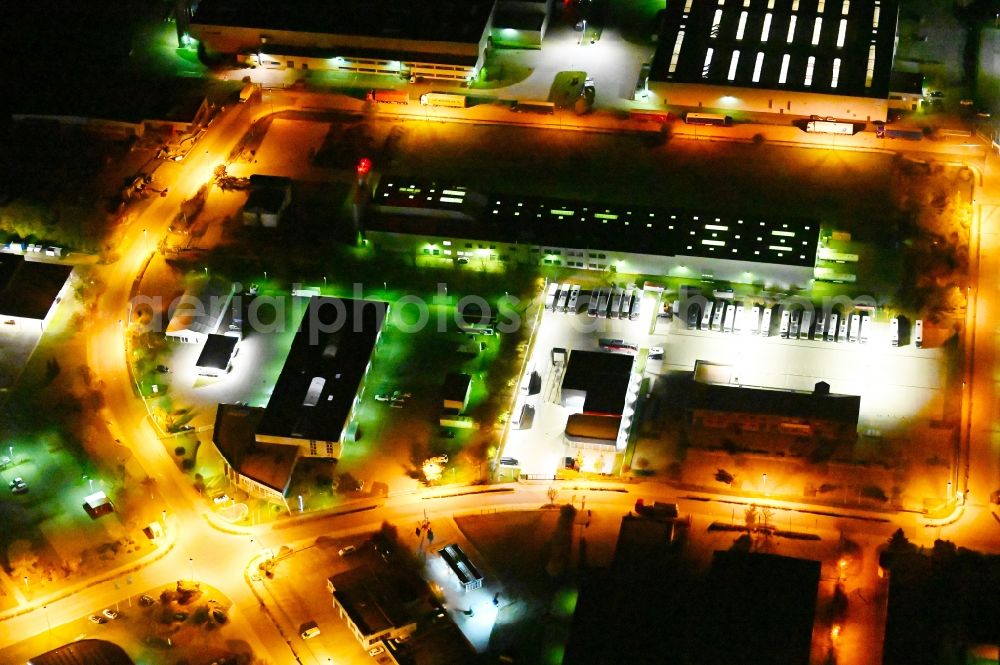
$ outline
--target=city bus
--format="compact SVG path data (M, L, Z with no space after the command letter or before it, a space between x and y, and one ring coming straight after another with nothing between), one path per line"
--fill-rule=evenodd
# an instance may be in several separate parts
M754 305L750 311L750 319L748 323L749 330L752 335L760 335L761 317L761 309L759 305Z
M799 331L799 339L809 339L812 325L812 312L809 310L803 310L801 317Z
M826 333L825 341L830 342L836 341L837 331L838 333L839 315L834 311L830 316L829 326Z
M766 307L763 312L759 330L760 335L764 337L770 336L771 332L772 307Z
M604 288L599 291L599 297L597 315L600 318L607 318L607 309L611 291L609 288Z
M848 334L848 341L851 343L856 343L859 337L860 331L861 316L858 314L852 314L850 318L850 328Z
M554 311L566 312L570 289L570 284L562 284L559 288L559 294L555 306Z
M641 307L643 291L642 290L638 290L633 297L628 316L628 320L635 320L639 318L641 311Z
M736 308L734 304L730 303L725 305L725 310L723 322L723 332L729 333L733 333L735 328Z
M703 330L709 330L712 319L713 313L713 301L706 301L700 327Z
M696 113L690 112L685 115L684 119L685 123L690 124L724 126L729 126L732 122L732 118L728 115L709 113Z
M553 114L555 110L555 104L547 101L531 100L518 100L515 104L512 110L516 112L522 112L544 114Z
M858 340L860 344L866 344L868 340L870 325L870 315L863 315L861 318L859 336Z
M615 286L611 297L609 310L607 314L607 318L618 318L620 308L623 295L623 291Z
M621 303L621 308L618 315L620 319L628 319L632 303L635 293L634 289L629 288L626 292Z
M578 313L578 302L581 291L581 287L578 285L572 285L567 304L567 312L574 315Z
M588 300L587 313L589 317L597 317L598 309L598 302L602 289L596 289L588 293Z
M712 321L711 322L711 330L721 332L723 324L726 305L722 300L715 303Z

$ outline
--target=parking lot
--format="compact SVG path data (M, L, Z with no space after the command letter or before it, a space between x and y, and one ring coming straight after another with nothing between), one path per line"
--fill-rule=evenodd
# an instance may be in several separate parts
M944 437L931 426L943 418L947 370L943 348L916 348L913 343L892 347L888 321L872 321L868 343L834 342L755 335L746 330L730 333L688 328L681 316L670 319L655 316L662 308L659 293L645 291L641 315L637 320L590 318L585 311L576 315L545 310L526 372L537 371L542 379L541 392L525 400L536 412L524 422L527 429L510 429L501 456L515 459L521 473L551 475L567 457L577 457L577 450L567 445L563 433L570 410L558 404L562 368L552 363L552 348L599 350L601 338L619 339L633 346L643 364L634 368L650 380L650 389L669 372L690 372L698 360L728 366L723 370L730 384L811 392L818 381L829 382L831 392L861 396L858 432L873 438L896 435ZM584 450L579 470L609 474L614 468L616 454L609 448L608 452ZM664 351L662 360L645 358L640 351L659 347ZM750 298L742 299L749 306Z

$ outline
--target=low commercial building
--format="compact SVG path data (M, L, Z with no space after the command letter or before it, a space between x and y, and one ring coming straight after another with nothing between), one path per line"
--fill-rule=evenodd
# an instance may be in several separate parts
M857 121L885 121L888 110L889 83L894 53L899 0L768 0L684 0L667 4L649 78L649 89L664 105L723 113L746 112L799 116L819 115Z
M812 392L711 384L692 381L690 385L688 412L692 425L713 430L723 430L729 434L754 433L772 437L779 435L836 441L852 440L856 437L860 407L860 396L831 394L827 382L818 382Z
M190 33L209 53L228 54L251 66L309 70L315 69L389 75L397 78L422 77L466 81L475 78L483 64L494 7L494 0L441 0L431 3L414 3L403 0L344 0L334 3L299 2L289 3L278 0L200 0L191 22Z
M450 544L437 551L457 579L459 584L464 591L474 590L481 587L484 579L482 574L474 565L466 554L458 544Z
M526 197L473 191L459 185L443 185L408 177L388 176L379 183L365 226L366 237L378 248L410 254L419 260L441 260L480 269L501 269L506 265L550 266L633 274L652 274L779 286L806 286L813 280L820 234L819 222L799 217L739 215L651 206L608 205L542 197Z
M633 382L632 368L635 360L631 355L603 352L571 350L560 388L560 403L572 412L568 418L564 434L567 442L579 448L622 449L626 447L637 390L637 383Z
M360 566L328 578L327 587L332 596L333 605L347 624L352 633L366 650L381 642L392 639L409 637L417 628L417 617L411 612L398 587L383 578L368 566Z
M311 297L278 379L256 431L257 442L297 446L303 456L337 458L341 456L344 443L356 439L355 407L362 397L365 377L381 334L388 307L385 302L319 297Z
M287 506L285 499L294 469L299 457L298 447L277 444L259 443L256 439L257 426L264 414L264 409L227 404L219 404L212 434L212 441L224 462L224 473L231 483L251 496Z
M65 297L72 271L72 266L31 261L18 254L0 253L0 330L20 330L42 332L51 320L58 304Z
M206 342L209 336L218 333L227 314L236 288L231 282L215 277L200 279L186 290L173 309L165 332L166 338L183 343L197 344Z
M292 198L291 189L292 182L289 178L274 176L251 175L249 179L250 190L247 201L243 209L243 225L271 228L277 227L284 213L291 203Z
M734 644L739 644L741 651L749 655L745 662L773 665L809 665L821 569L820 562L762 553L728 550L715 552L704 594L704 608L700 625L695 633L693 653L699 653L699 662L705 665L720 665L732 663Z
M200 376L217 377L223 376L229 372L232 360L236 355L239 338L231 335L212 334L208 336L196 363L196 370Z
M889 108L907 111L918 111L923 101L924 74L892 70L890 81Z
M468 405L471 388L471 375L459 373L451 372L446 375L442 390L442 405L444 409L457 413L462 413Z
M540 48L548 27L552 12L553 0L498 0L492 24L490 43L492 47L509 48Z
M114 643L105 640L91 639L82 639L61 646L29 659L26 665L133 665L134 662L121 647Z

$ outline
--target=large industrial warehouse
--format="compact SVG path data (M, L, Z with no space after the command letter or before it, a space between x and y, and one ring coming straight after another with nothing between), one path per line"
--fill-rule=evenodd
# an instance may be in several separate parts
M384 178L374 196L374 208L366 229L366 235L377 247L465 263L474 262L485 267L511 264L566 267L634 274L653 274L710 278L733 282L806 286L814 277L820 228L819 222L799 217L756 217L656 207L626 206L476 192L460 186L439 185L410 178Z
M353 72L461 80L472 79L482 66L494 8L494 0L442 1L415 6L399 0L281 3L270 0L201 0L191 22L190 32L209 53L228 54L249 65L271 68L339 70Z
M685 0L667 3L658 47L650 72L649 88L665 105L728 112L754 112L800 116L819 115L859 121L886 121L898 10L897 0Z

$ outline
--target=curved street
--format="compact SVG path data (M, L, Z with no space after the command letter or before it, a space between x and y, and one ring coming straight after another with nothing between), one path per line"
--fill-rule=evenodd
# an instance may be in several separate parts
M274 111L334 109L359 110L358 99L301 92L269 91L261 104L237 104L223 111L177 169L166 196L155 198L123 233L116 262L95 269L108 288L99 302L96 326L88 338L88 364L104 384L106 410L103 414L114 437L129 447L164 499L169 551L136 570L86 584L59 600L40 599L1 618L0 627L5 643L48 633L53 646L76 637L61 634L61 626L147 589L184 579L207 580L233 601L232 622L258 657L272 663L328 662L301 649L302 643L274 613L265 610L245 570L262 549L309 544L317 537L376 530L383 521L399 524L417 523L424 514L440 519L492 509L535 508L546 503L547 485L518 484L509 492L449 496L453 488L439 488L379 501L375 510L340 515L308 516L279 525L223 529L169 456L133 384L126 356L124 327L128 322L131 287L141 275L150 249L149 240L163 237L179 206L211 178L214 167L223 162L254 119ZM927 520L914 513L885 514L823 508L834 515L810 514L808 506L768 500L781 518L832 540L848 525L850 532L863 535L871 550L901 526L914 542L925 544L940 536L978 550L997 551L997 524L988 495L1000 485L1000 437L995 428L997 394L994 370L998 338L1000 221L995 152L978 143L974 146L923 141L919 150L936 159L969 162L983 173L975 204L978 227L979 263L971 313L974 332L970 412L963 463L970 470L963 486L970 500L939 526L928 527ZM715 520L729 521L739 505L755 499L710 495L691 499L663 484L622 485L612 482L600 484L557 483L562 501L567 494L588 496L587 508L624 515L639 498L676 501L697 528ZM867 133L851 137L810 136L795 128L764 125L711 128L680 125L676 135L715 140L750 140L759 133L769 141L836 149L879 150L898 148ZM604 113L582 117L560 115L531 123L585 131L620 131L637 129ZM465 122L510 122L506 109L486 107L463 111ZM458 112L450 109L384 110L377 113L403 113L431 120L456 121ZM884 521L866 521L852 516L873 517Z

